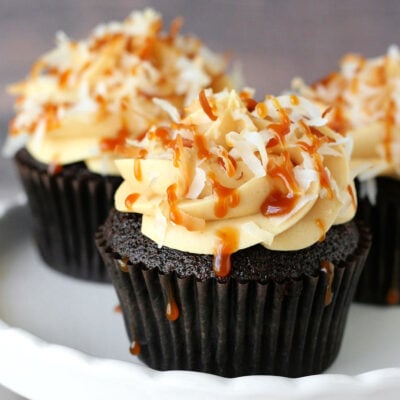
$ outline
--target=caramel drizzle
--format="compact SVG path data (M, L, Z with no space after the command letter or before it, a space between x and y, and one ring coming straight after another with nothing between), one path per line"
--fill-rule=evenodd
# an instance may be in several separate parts
M124 257L121 259L117 259L116 262L118 267L121 271L125 273L129 272L128 264L129 260L129 257Z
M57 160L54 160L48 164L48 166L47 171L49 175L53 176L57 175L61 173L63 169L63 165L58 162Z
M167 319L170 321L176 321L179 317L180 314L179 309L174 296L173 293L172 288L170 283L168 286L167 295L168 302L167 300L167 302L165 314Z
M99 142L100 150L103 152L114 152L124 146L127 138L129 137L129 132L128 127L124 126L120 128L120 129L115 137L104 137L100 139L100 144Z
M137 158L135 159L134 160L134 175L137 181L142 181L143 176L142 175L141 163L141 159Z
M137 340L133 340L130 346L129 350L132 355L137 356L139 355L141 351L141 347L139 342Z
M229 275L231 271L231 254L235 252L238 248L239 240L239 233L237 229L232 227L226 227L220 229L216 232L217 244L214 250L213 267L214 274L218 277L223 278Z
M273 178L281 181L284 185L284 190L276 188L270 192L260 207L260 211L265 217L283 215L289 213L296 205L300 197L300 189L295 178L293 169L294 167L290 158L290 154L286 151L282 151L282 158L279 163L270 161L268 164L268 175Z
M219 218L223 218L227 213L229 208L234 208L238 206L240 202L240 197L239 193L236 189L228 188L222 185L217 181L216 177L213 173L209 173L209 177L213 184L214 193L217 195L217 200L214 206L214 212L215 216Z
M201 106L203 110L210 119L210 120L215 121L217 120L217 116L214 114L210 104L205 93L205 89L203 89L199 94L199 101Z
M132 193L128 195L125 200L125 206L128 210L132 210L133 208L134 203L137 201L140 196L140 194L138 193Z
M326 236L326 227L323 221L319 218L318 217L315 221L316 224L321 231L321 235L318 241L321 242L323 242L325 240Z
M249 93L248 93L245 91L241 91L239 94L239 96L246 106L247 110L250 112L254 111L257 105L258 104L256 100L250 97Z
M321 137L321 134L315 129L310 127L302 121L300 121L300 125L302 126L305 131L307 135L311 140L311 145L303 141L299 141L298 145L312 157L314 164L319 175L320 181L321 186L327 190L327 195L328 199L333 199L333 191L331 186L329 177L323 165L321 155L317 152L321 145L330 141L330 139L326 137Z
M333 299L334 292L333 294L332 288L334 277L334 268L335 268L334 264L329 261L325 260L321 261L321 270L327 274L327 285L324 300L325 307L326 306L330 305Z

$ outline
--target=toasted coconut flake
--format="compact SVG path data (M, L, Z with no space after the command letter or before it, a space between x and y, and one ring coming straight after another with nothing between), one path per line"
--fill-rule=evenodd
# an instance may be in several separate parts
M195 199L199 197L204 188L206 180L206 174L204 170L202 168L196 167L194 177L190 186L187 194L186 195L187 198L191 199Z
M157 98L153 98L153 103L154 103L161 107L164 111L168 113L172 120L173 121L177 123L180 121L180 115L176 107L175 107L169 102L165 100Z

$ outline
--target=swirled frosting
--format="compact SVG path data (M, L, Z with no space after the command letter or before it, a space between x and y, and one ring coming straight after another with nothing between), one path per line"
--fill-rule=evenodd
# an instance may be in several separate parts
M354 147L352 157L352 166L358 173L359 180L366 180L378 176L390 176L399 178L400 172L400 54L397 47L391 46L385 55L375 58L368 59L360 55L348 54L341 61L339 71L334 72L310 86L308 86L298 79L294 80L293 87L298 90L300 94L319 104L326 112L326 117L330 126L339 132L351 135L354 140Z
M26 145L31 154L38 160L46 164L55 163L62 165L84 160L91 171L109 174L117 173L113 163L109 160L126 138L134 138L142 134L153 124L167 123L170 119L169 104L173 105L179 114L186 105L190 103L202 88L209 87L219 90L228 85L228 79L224 73L226 66L226 58L211 52L198 38L178 34L183 20L178 18L173 21L168 32L162 32L163 23L160 15L151 9L147 9L142 12L134 12L123 22L113 22L97 26L87 39L80 41L69 40L63 33L57 34L57 48L42 56L33 66L30 74L23 82L10 86L9 91L18 96L15 104L16 116L10 123L10 134L4 153L13 153L19 147Z
M356 207L353 183L350 177L348 160L352 141L327 127L319 109L305 99L295 96L266 97L264 101L256 102L249 91L237 92L225 90L218 93L205 89L186 111L184 118L175 120L172 124L151 128L141 140L130 141L126 151L131 157L115 161L124 180L114 196L117 211L143 213L142 233L160 245L188 252L215 255L220 276L226 275L228 255L236 251L260 243L267 248L277 250L295 250L307 247L324 238L326 231L334 224L344 223L352 218Z

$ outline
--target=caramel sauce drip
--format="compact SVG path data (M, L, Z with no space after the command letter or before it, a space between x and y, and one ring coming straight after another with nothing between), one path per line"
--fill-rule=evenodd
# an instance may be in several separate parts
M168 291L168 300L165 313L166 317L169 321L176 321L179 317L180 313L175 299L172 292L172 288L170 287Z
M289 133L290 129L290 119L288 115L285 110L284 110L280 104L278 99L274 98L272 99L273 103L278 112L280 116L281 122L279 123L275 123L268 126L268 128L273 130L277 133L283 143L284 137Z
M225 149L221 157L218 157L217 162L226 172L229 177L233 177L235 175L237 168L237 163L235 159L231 156L228 154L226 150Z
M299 105L300 101L298 96L294 95L291 95L290 98L290 103L294 106L295 106Z
M214 212L215 216L219 218L223 218L227 213L229 208L233 208L238 206L240 201L240 196L237 189L228 188L220 184L216 179L215 175L212 173L210 173L209 176L213 184L214 191L217 196L217 200L214 206Z
M245 99L244 102L248 111L251 112L253 112L258 104L256 100L251 98L247 98L249 99Z
M290 155L286 150L281 153L282 159L279 163L269 161L267 169L268 169L268 175L272 178L277 178L281 180L284 184L286 188L289 192L299 192L299 187L295 178L293 170L294 166L291 160Z
M175 183L167 187L167 196L169 208L169 219L173 222L178 225L184 226L187 230L191 231L200 230L204 229L205 222L204 219L194 217L183 212L178 208L177 184Z
M349 127L349 125L344 115L344 113L342 105L342 100L339 98L336 105L330 110L332 113L328 124L330 128L339 133L344 136L346 132Z
M222 228L216 232L216 236L218 239L218 243L214 251L213 266L213 270L216 276L221 278L225 277L229 275L231 270L231 254L237 250L239 241L239 231L235 228L230 227Z
M390 305L396 305L400 303L400 294L399 290L395 288L391 288L388 292L386 296L386 303Z
M333 190L332 190L329 177L323 165L321 157L317 152L321 145L330 141L330 139L326 137L321 137L321 133L317 129L310 127L301 120L300 123L305 131L307 135L311 140L311 145L303 141L299 141L298 145L312 157L315 166L320 178L320 182L321 186L327 190L327 195L328 199L333 199Z
M140 59L148 61L154 58L155 50L155 38L150 37L146 37L145 42L141 47L137 49L136 53L137 55Z
M135 356L139 355L141 351L141 347L138 341L136 340L134 340L131 344L129 350L131 354Z
M152 140L156 139L157 140L161 142L164 147L166 147L170 146L172 141L170 137L170 131L167 127L159 126L161 127L157 127L154 131L150 131L149 134L149 138Z
M56 129L60 127L60 122L58 118L57 111L58 113L58 106L54 104L50 103L46 103L43 108L43 115L45 119L45 123L46 131L50 131ZM34 127L36 128L36 124Z
M181 161L184 149L183 140L181 135L179 134L178 134L175 141L175 144L173 148L173 164L175 167L179 167L180 161Z
M123 257L125 258L119 259L117 260L117 264L119 268L121 271L126 273L129 272L128 264L129 258L127 257Z
M116 136L114 137L103 137L100 141L100 150L103 152L114 152L122 147L124 147L126 139L129 135L129 130L125 127L123 126L118 132Z
M268 174L271 178L278 179L284 184L285 188L284 190L276 188L272 190L263 202L260 208L260 212L267 217L284 215L290 213L296 205L300 197L297 193L299 192L299 188L293 172L294 167L292 163L288 152L282 152L283 161L282 159L279 164L269 162L268 167Z
M141 159L136 158L135 160L134 158L134 175L137 181L142 181L143 176L142 175L141 163Z
M125 144L121 145L122 144L117 144L114 149L114 153L127 158L138 158L142 159L146 157L147 153L147 150L139 147L133 146L126 146Z
M324 223L321 219L317 218L315 222L318 227L321 231L321 236L318 241L321 242L323 242L325 240L326 236L326 228Z
M122 305L118 304L114 307L114 312L119 313L123 312L122 311L121 306Z
M296 204L300 197L291 193L284 193L278 190L274 190L269 194L262 204L260 210L262 214L266 217L275 216L279 216L287 214L294 208Z
M125 205L128 210L132 210L132 208L134 204L138 199L140 196L140 194L138 193L132 193L128 195L125 200Z
M65 88L67 86L69 78L71 75L71 69L67 69L61 73L58 78L58 83L61 88Z
M199 94L199 101L201 106L203 110L212 121L216 121L217 120L217 116L214 114L210 104L205 93L205 92L204 88Z
M257 103L256 107L255 105L255 109L257 113L257 114L260 118L264 118L268 115L268 111L267 106L264 102L259 102L261 103Z
M208 159L212 157L212 155L209 150L207 146L205 137L204 136L199 134L195 134L194 137L194 143L197 149L197 155L199 159Z
M327 275L328 280L325 295L324 302L325 306L327 306L332 303L333 295L332 287L334 276L334 270L335 266L330 261L324 260L322 260L320 266L321 266L321 270L325 272Z
M250 112L254 111L257 105L258 104L256 100L250 97L249 93L245 92L246 91L241 91L239 94L239 96L246 106L247 110Z
M56 175L60 174L62 172L63 168L62 164L61 164L56 161L52 161L48 166L47 170L48 174L53 176Z
M169 215L170 220L178 225L182 225L183 221L182 213L180 211L178 207L178 198L176 192L177 188L177 184L175 183L174 183L167 188L167 193L168 203L170 208Z
M108 115L107 101L105 99L102 95L97 95L95 98L95 100L99 107L98 114L99 119L103 119L106 115Z

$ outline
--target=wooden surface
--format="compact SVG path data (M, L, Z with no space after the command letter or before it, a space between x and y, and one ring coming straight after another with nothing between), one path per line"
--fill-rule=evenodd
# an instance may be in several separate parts
M231 51L234 60L241 60L247 85L256 87L259 99L267 92L276 94L288 87L293 76L301 76L310 82L326 74L337 66L338 60L347 52L359 52L368 56L381 55L391 43L400 44L400 2L396 0L351 0L347 1L287 0L152 0L146 1L128 0L0 0L0 88L0 147L6 134L7 120L12 114L12 99L3 91L7 84L23 78L29 70L31 64L39 55L53 47L55 31L62 30L75 39L84 38L97 23L114 19L121 20L133 10L151 6L163 13L167 24L177 15L185 17L184 32L191 32L202 38L215 51ZM18 190L18 185L10 162L0 159L0 198ZM16 398L0 387L1 398L5 400Z

